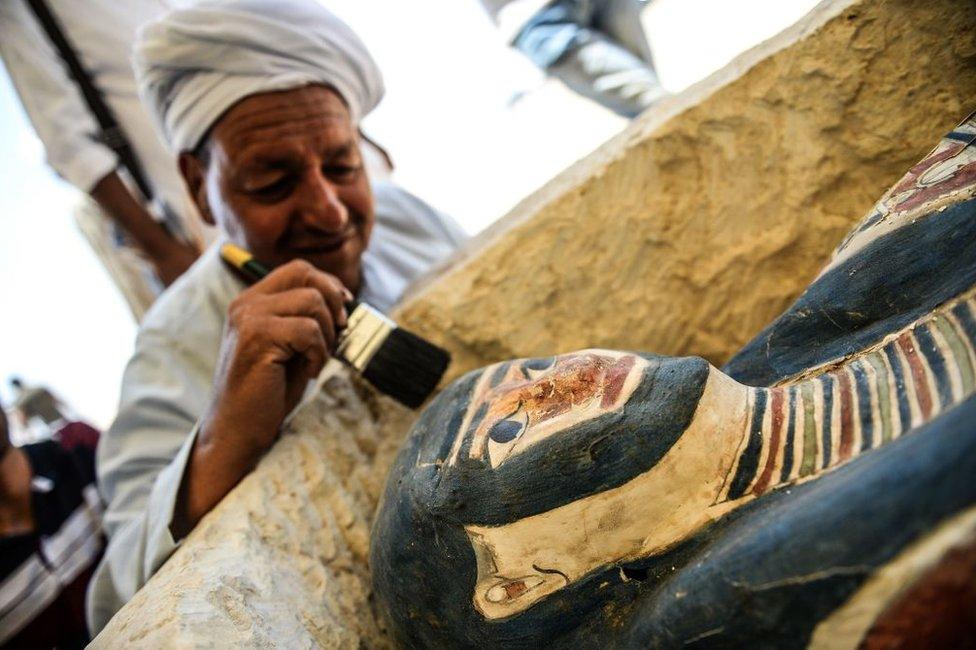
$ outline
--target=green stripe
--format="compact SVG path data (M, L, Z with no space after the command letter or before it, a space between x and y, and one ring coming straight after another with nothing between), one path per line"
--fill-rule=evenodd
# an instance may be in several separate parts
M889 370L885 365L879 350L868 355L867 359L876 373L876 383L882 428L882 444L891 440L893 435L893 430L891 416L891 405L888 378L889 380Z
M949 321L942 314L933 319L935 325L951 349L954 357L954 364L959 370L962 382L963 396L968 395L973 391L974 381L974 373L971 364L967 347Z
M803 383L801 387L802 399L802 407L804 411L804 433L803 460L799 475L801 477L810 475L814 472L817 443L816 438L816 430L814 412L813 380ZM798 412L800 408L798 404L797 408Z

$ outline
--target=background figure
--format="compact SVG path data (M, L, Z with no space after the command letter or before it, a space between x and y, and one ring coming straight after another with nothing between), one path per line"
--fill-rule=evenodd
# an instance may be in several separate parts
M30 430L35 430L39 428L46 431L45 438L69 421L69 415L63 403L44 386L31 386L26 384L18 377L14 377L9 381L16 397L12 407L19 417L23 426Z
M124 294L138 320L160 290L181 275L195 260L206 235L178 175L175 158L168 153L138 97L130 62L131 43L139 26L165 12L170 0L134 0L124 3L102 0L80 3L67 0L18 0L0 3L0 54L32 123L44 146L48 161L58 174L93 199L80 208L77 215L80 226ZM111 134L100 124L37 12L47 12L120 128ZM119 145L120 140L127 141L147 186L147 192L139 191L136 176L127 169Z
M578 93L594 100L625 117L633 117L666 95L655 72L651 53L641 22L642 0L556 0L546 3L535 0L481 0L511 43L541 69L559 79Z
M99 433L82 422L72 422L62 427L53 439L18 447L11 444L7 421L0 406L0 648L82 648L89 638L83 612L85 592L94 567L103 552L104 540L101 531L101 507L95 486L94 457Z

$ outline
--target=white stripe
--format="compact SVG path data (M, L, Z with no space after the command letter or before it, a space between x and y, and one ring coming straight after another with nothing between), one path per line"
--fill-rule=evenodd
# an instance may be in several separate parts
M813 395L814 424L813 433L816 451L814 459L814 471L807 477L809 478L820 474L826 457L826 450L823 443L823 435L826 424L826 418L832 417L830 413L825 413L826 399L825 401L826 387L823 374L813 380L814 382L812 395Z
M67 586L79 576L82 572L93 564L101 548L101 538L97 529L92 531L87 538L80 542L74 550L61 565L55 567L55 572L59 580L63 585Z
M15 597L20 599L7 614L0 618L0 644L4 643L16 634L53 602L61 592L61 586L56 577L48 573L37 557L35 555L2 585L0 595L4 600L3 610L9 607ZM39 580L29 592L23 591L29 586L32 579ZM17 581L17 587L11 585L15 577Z
M103 505L97 489L94 484L86 485L82 490L82 495L83 499L91 511L100 518L104 511Z
M840 395L842 390L838 373L830 374L831 380L830 385L831 407L831 413L825 413L825 418L829 418L831 439L830 437L829 461L824 469L831 468L838 464L839 456L841 433L841 402ZM826 386L825 388L825 406L826 408Z
M0 613L6 611L12 607L15 600L23 596L30 586L32 582L39 581L42 575L48 572L37 555L33 554L26 561L21 564L19 568L0 584Z
M847 375L850 397L850 421L852 429L851 434L852 445L850 458L847 460L851 460L860 454L864 439L865 434L861 424L860 412L861 404L861 399L857 385L857 378L854 372L854 361L845 366L842 371Z
M100 521L98 515L83 502L68 518L56 533L41 540L41 547L50 564L56 567L62 565L77 543L88 538L92 533L100 528Z
M868 383L873 436L873 443L871 449L876 448L881 446L884 433L884 427L880 408L880 394L878 386L880 381L887 381L887 378L879 378L873 364L869 361L868 356L878 357L876 352L862 358L860 364Z
M794 412L790 415L794 420L794 452L793 465L789 477L791 479L798 479L805 457L805 428L806 424L805 419L805 402L801 384L795 384L791 387L795 390L795 405Z

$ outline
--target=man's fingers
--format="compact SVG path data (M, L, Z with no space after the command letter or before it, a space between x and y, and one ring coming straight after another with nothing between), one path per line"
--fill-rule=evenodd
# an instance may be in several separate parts
M277 346L289 353L285 360L295 355L300 355L306 359L309 377L313 377L319 374L324 367L329 357L329 346L317 321L309 317L281 317L271 321L269 334Z
M325 299L318 290L310 287L304 287L274 294L263 297L264 308L276 316L304 316L313 318L318 323L327 342L331 346L335 343L337 326L336 320Z
M266 277L249 289L252 293L272 294L303 287L316 289L321 295L339 327L344 327L346 316L344 304L353 298L351 294L339 279L316 268L305 260L295 260L274 270Z

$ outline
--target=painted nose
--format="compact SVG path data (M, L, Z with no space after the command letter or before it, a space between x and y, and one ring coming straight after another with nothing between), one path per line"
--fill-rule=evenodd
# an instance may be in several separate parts
M303 222L310 226L329 232L342 232L349 224L349 213L347 208L340 199L338 189L320 170L316 170L303 182L300 192L298 207Z

